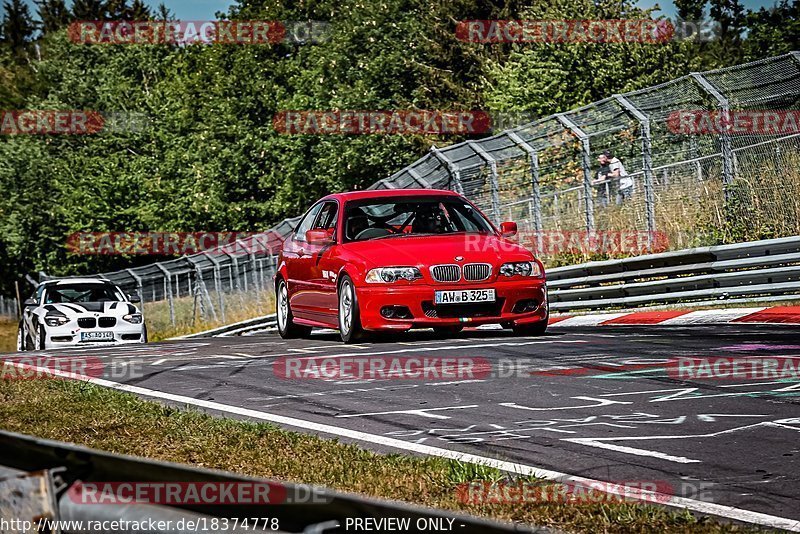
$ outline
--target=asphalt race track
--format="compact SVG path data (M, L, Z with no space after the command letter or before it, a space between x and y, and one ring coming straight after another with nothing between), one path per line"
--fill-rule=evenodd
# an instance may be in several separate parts
M662 481L682 497L800 521L800 379L707 379L688 381L673 378L660 364L678 356L707 357L800 356L798 328L760 325L715 326L552 328L545 337L522 338L500 330L470 330L448 340L423 331L357 345L343 345L334 333L319 333L306 340L283 340L272 332L240 337L195 339L113 349L97 348L58 352L62 354L88 354L139 370L133 378L108 379L167 394L132 391L183 405L179 396L198 400L198 406L240 417L268 418L303 431L335 433L340 439L357 441L374 450L396 452L404 443L407 451L426 452L424 446L473 454L553 471L607 481ZM492 375L456 380L385 379L354 380L288 379L276 375L275 362L284 357L308 359L322 357L464 357L485 359L495 368L513 361L526 372L507 377ZM345 430L328 432L322 424Z

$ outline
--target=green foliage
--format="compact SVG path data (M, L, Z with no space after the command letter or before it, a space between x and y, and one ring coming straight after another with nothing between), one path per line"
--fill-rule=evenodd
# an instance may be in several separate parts
M462 140L454 137L432 136L283 135L272 130L273 115L286 110L405 109L531 111L544 116L620 92L654 84L702 67L722 66L724 62L692 44L646 45L489 45L459 41L455 35L457 21L473 19L559 18L645 18L650 15L628 2L573 0L513 2L390 0L320 0L300 3L271 0L240 0L227 15L233 19L331 22L329 38L316 45L209 46L79 45L69 42L64 25L70 20L95 20L110 16L131 20L172 17L163 5L153 14L138 0L76 0L68 13L62 0L39 0L40 33L34 33L21 0L6 0L0 58L0 109L87 110L140 113L149 118L148 127L138 131L107 131L93 136L0 136L0 292L8 293L14 281L26 273L75 274L126 267L155 258L79 257L68 255L63 245L68 235L78 231L254 231L266 229L286 217L296 215L317 197L338 190L363 188L421 157L430 147ZM735 19L751 26L752 41L744 39L744 53L759 56L778 50L783 29L797 41L796 6L784 4ZM775 17L792 16L795 24L775 24Z

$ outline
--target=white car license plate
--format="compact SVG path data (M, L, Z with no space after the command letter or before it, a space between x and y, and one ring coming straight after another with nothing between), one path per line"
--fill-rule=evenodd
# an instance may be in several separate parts
M455 290L435 291L435 304L456 304L486 302L495 302L495 289L471 289L467 290Z
M113 341L114 337L112 332L81 332L81 341Z

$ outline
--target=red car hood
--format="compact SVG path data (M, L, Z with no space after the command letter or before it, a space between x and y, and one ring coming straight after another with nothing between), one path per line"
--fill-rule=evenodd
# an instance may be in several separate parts
M509 261L523 261L533 259L533 253L511 241L491 234L449 234L442 235L411 237L393 237L382 239L353 242L342 245L348 252L356 254L375 267L388 266L423 266L456 262L456 256L463 256L463 263L484 262L495 265Z

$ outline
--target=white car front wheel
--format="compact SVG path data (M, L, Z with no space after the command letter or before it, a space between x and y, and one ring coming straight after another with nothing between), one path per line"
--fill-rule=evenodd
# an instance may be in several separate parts
M24 328L24 322L20 321L18 328L17 343L17 351L22 352L27 350L27 345L26 334Z

